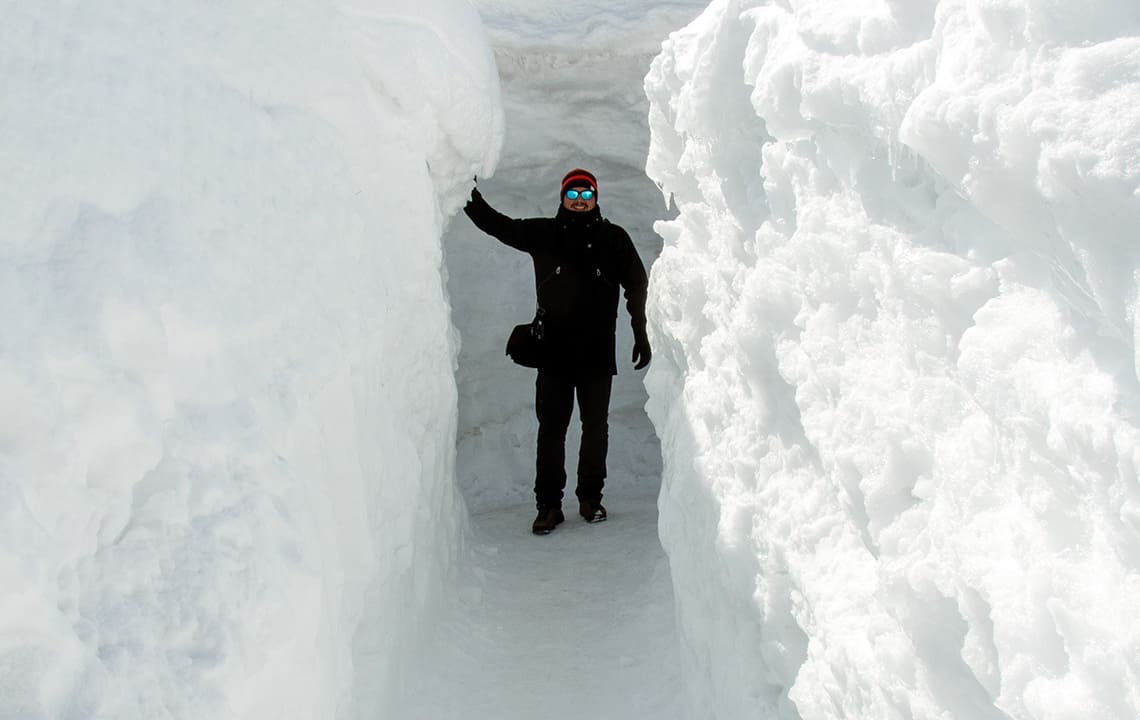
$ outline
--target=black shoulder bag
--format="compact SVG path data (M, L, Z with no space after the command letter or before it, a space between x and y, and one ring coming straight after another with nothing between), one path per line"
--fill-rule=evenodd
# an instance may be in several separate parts
M535 317L531 322L517 325L513 329L506 344L506 353L515 363L527 368L538 368L543 362L547 353L547 344L545 340L544 313L542 307L537 307Z

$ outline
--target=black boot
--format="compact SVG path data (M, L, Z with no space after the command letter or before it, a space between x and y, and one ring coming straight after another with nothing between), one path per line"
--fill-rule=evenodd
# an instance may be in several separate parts
M532 532L537 535L546 535L553 531L557 525L563 522L565 518L560 506L539 506L537 516L532 526Z
M579 514L589 523L601 522L607 520L607 513L600 501L582 500L579 505Z

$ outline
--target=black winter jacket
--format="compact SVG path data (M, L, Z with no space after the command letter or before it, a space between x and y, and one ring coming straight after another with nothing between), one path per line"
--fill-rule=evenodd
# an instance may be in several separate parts
M619 226L603 219L597 207L586 213L572 212L560 206L555 218L513 219L495 211L475 189L465 211L477 227L509 246L530 254L534 265L537 301L545 316L545 336L551 347L549 362L539 370L584 377L616 373L615 338L619 288L623 288L635 338L645 338L645 307L648 281L645 269L628 234Z

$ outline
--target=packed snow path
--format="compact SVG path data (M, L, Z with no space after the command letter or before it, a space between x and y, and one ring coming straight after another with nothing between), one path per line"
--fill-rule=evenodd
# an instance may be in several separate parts
M529 533L530 508L519 506L486 512L471 518L477 543L471 555L477 563L454 602L452 616L441 626L424 673L416 680L406 718L492 718L506 720L539 716L550 720L573 719L682 718L671 590L667 563L657 537L657 513L654 497L624 495L611 498L611 520L590 526L574 514L550 536L536 537Z

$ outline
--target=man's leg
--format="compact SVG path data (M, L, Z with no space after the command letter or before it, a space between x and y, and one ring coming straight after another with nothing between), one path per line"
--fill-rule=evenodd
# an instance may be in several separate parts
M600 503L606 472L606 458L608 450L608 413L612 382L612 376L607 374L599 377L580 379L577 384L578 405L582 424L582 433L579 457L576 495L580 501Z
M539 425L537 437L535 494L538 507L560 506L566 482L565 463L565 437L573 409L574 387L571 379L539 371L536 382L536 413Z

